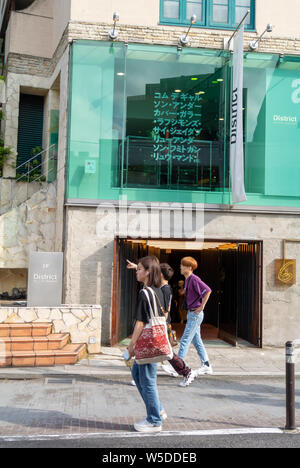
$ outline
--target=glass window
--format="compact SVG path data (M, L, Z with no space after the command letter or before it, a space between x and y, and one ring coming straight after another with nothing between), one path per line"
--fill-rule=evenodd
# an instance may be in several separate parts
M223 190L226 176L224 169L224 105L225 66L224 58L215 53L207 52L197 56L188 50L184 50L179 54L171 48L162 53L161 48L129 45L127 54L126 75L126 94L127 104L125 158L123 187L155 187L161 189Z
M196 26L232 28L234 28L241 20L249 8L251 13L249 14L245 22L246 29L254 29L254 18L255 0L161 0L161 23L189 24L191 17L194 13L197 17Z
M164 14L163 12L164 18L168 18L179 19L179 0L167 0L165 1L164 2Z
M252 11L251 10L251 0L236 0L235 9L235 23L238 24L240 23L247 11L248 10ZM251 25L251 15L252 14L248 15L245 21L245 25Z
M245 172L246 192L256 194L264 194L265 202L273 197L278 197L277 204L284 205L288 202L285 197L299 197L293 201L299 205L300 189L300 160L299 156L300 134L299 124L300 120L300 82L299 78L300 62L300 57L287 57L281 58L277 55L259 54L247 54L245 61L244 86L245 137Z
M78 41L72 45L71 81L70 88L67 199L118 200L121 196L133 201L152 201L219 204L230 203L229 170L229 157L231 73L230 53L225 51L185 48L180 51L175 47L138 44L128 44L94 41ZM299 156L300 138L300 57L281 57L276 54L246 53L244 60L244 102L245 186L248 199L246 205L300 207L300 160Z
M229 8L228 7L228 0L213 0L213 22L216 23L228 23Z
M191 16L194 14L197 16L197 20L198 22L202 22L203 20L203 4L202 0L195 0L191 1L187 1L186 8L186 20L190 21Z

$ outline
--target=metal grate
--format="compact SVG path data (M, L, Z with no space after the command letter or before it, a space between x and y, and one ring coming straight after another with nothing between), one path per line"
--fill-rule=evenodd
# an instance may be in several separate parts
M69 378L46 378L45 380L45 384L69 384L71 385L75 383L75 379Z

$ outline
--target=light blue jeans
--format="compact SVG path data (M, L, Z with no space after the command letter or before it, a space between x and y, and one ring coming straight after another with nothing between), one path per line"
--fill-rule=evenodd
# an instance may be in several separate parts
M195 347L200 358L203 363L208 361L208 356L205 349L201 336L200 327L204 317L204 313L203 311L198 314L194 313L193 311L189 310L187 314L187 321L183 336L182 337L180 343L180 348L178 354L179 357L184 360L189 348L191 342Z
M138 364L134 361L132 369L132 376L136 384L138 390L145 404L147 412L147 421L152 424L159 427L162 423L160 413L162 409L162 406L159 399L158 391L156 382L157 374L157 363L143 364Z

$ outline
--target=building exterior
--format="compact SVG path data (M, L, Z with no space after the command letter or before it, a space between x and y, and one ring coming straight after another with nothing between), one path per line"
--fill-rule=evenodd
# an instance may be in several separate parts
M143 254L155 254L178 270L181 256L192 255L198 259L200 276L211 285L214 292L207 311L207 322L217 329L220 337L234 341L238 338L257 346L283 346L285 341L300 338L299 289L300 261L300 128L300 6L298 0L290 0L287 10L283 1L261 0L114 0L108 1L88 0L1 1L5 93L3 126L4 145L13 148L9 158L3 165L1 182L0 253L0 284L2 289L9 285L25 286L29 251L64 251L64 304L102 304L102 344L114 344L129 335L137 287L132 272L126 271L126 259L136 260ZM250 12L246 22L244 50L244 136L246 201L233 206L231 198L229 157L232 55L224 46L248 8ZM43 186L39 214L31 219L25 216L32 206L32 198L23 196L23 203L12 210L8 196L21 197L15 169L30 159L30 148L43 147ZM254 52L248 44L260 36L269 22L274 25L273 31L264 35ZM192 13L198 18L190 30L188 46L180 44L180 37L186 34ZM118 12L117 39L110 39L108 33L113 28L113 12ZM57 150L57 162L48 157L53 144ZM25 186L37 197L32 181ZM32 140L32 132L26 133L27 128L35 130L36 140Z

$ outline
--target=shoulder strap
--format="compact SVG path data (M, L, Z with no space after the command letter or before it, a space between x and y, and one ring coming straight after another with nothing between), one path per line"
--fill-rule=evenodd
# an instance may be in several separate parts
M150 315L152 319L154 316L158 316L157 307L156 301L154 295L154 291L150 288L145 288L141 290L144 292L144 293L147 299L149 305ZM149 294L152 294L153 298L154 308L154 312L153 310L150 299Z
M146 287L145 289L147 290L150 289L152 293L153 294L154 294L158 302L160 309L164 314L168 312L166 311L165 310L162 306L158 296L156 292L151 288Z

